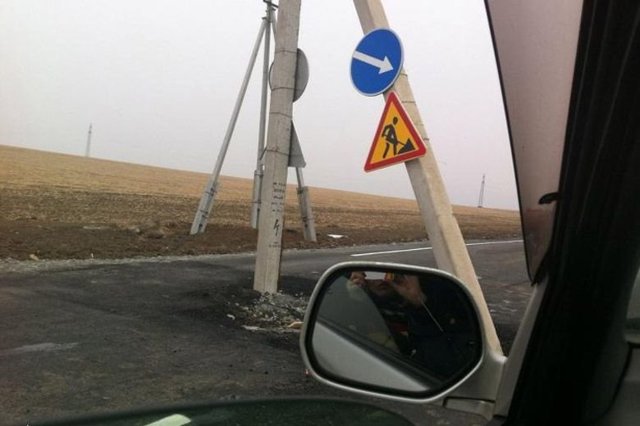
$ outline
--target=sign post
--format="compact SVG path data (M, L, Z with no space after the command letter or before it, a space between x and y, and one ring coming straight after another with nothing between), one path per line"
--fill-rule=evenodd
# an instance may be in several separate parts
M456 276L465 283L478 305L480 315L485 323L493 324L492 320L460 230L452 211L451 205L421 117L410 86L407 75L404 71L398 71L399 75L388 87L393 89L401 100L426 147L428 154L404 163L412 185L438 267ZM353 0L363 31L367 34L356 48L356 52L361 51L360 47L375 29L389 27L381 0ZM497 354L503 352L494 327L488 331L488 344ZM353 70L354 62L363 62L354 56L352 60L352 79L355 85L359 74ZM372 89L385 85L380 77L377 86L373 87L368 95L373 96L377 92ZM382 93L385 89L377 93Z

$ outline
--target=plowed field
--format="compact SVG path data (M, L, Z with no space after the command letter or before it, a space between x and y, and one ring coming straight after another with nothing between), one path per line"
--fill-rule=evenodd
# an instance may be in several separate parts
M120 258L142 256L221 253L255 250L257 234L249 225L252 182L248 179L224 177L214 208L213 217L203 235L188 236L201 193L208 178L206 174L181 171L52 153L0 145L0 259ZM305 242L302 235L295 186L290 186L287 193L284 244L285 248L305 248L421 240L427 238L415 201L318 188L309 188L318 238L318 243ZM519 215L514 211L455 206L454 211L466 239L509 238L520 235ZM329 234L344 235L339 239L331 238Z

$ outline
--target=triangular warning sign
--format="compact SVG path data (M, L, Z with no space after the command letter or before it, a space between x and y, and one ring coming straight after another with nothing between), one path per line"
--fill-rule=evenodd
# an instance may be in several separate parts
M364 169L367 172L380 168L399 163L422 156L426 153L426 148L421 137L411 121L398 98L394 92L390 92L367 159Z

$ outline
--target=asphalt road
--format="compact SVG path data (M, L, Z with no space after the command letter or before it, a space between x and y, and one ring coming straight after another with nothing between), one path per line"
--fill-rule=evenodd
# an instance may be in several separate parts
M3 331L0 343L0 405L4 416L0 423L23 423L30 419L186 401L285 395L344 395L305 378L294 333L257 333L242 329L237 310L256 299L251 287L255 257L251 254L230 255L109 261L0 262L0 326ZM501 340L508 351L530 294L521 241L491 243L470 243L469 249ZM291 294L309 294L318 278L326 268L338 262L364 260L397 262L435 267L434 255L424 242L408 244L284 252L282 271L282 290ZM435 408L382 403L423 424L482 424L481 419Z

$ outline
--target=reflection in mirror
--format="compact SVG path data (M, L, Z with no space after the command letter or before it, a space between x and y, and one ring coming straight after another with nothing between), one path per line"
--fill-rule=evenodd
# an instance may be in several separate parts
M433 272L411 272L399 270L372 270L344 269L332 275L324 285L324 290L318 297L316 313L310 335L310 353L316 368L333 379L346 384L367 387L373 390L389 390L405 395L427 396L436 394L473 369L480 361L482 350L481 335L475 310L464 290L449 277Z

